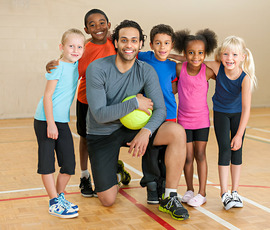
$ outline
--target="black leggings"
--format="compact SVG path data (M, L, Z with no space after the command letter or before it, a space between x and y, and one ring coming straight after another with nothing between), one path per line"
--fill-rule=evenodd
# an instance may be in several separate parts
M245 132L242 138L242 145L240 149L236 151L231 150L231 141L237 132L239 126L241 115L241 113L226 113L218 112L214 111L214 127L219 149L219 154L218 165L225 166L231 165L230 164L230 162L235 165L241 165L242 163L242 149L244 138Z

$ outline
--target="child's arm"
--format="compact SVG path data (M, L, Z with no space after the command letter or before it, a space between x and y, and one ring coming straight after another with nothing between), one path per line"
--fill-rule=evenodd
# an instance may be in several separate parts
M242 146L242 138L249 119L250 114L251 100L251 88L250 90L251 84L250 79L247 75L243 80L242 85L242 110L240 122L236 135L233 138L231 142L231 146L232 150L236 151L237 150Z
M185 62L186 61L186 57L182 55L173 54L169 54L168 57L169 59L173 59L178 61Z
M179 93L178 92L177 85L178 81L174 81L173 83L172 81L172 86L173 94Z
M206 67L206 80L208 81L210 79L216 80L216 76L213 70L207 66Z
M51 73L52 68L53 69L56 69L59 64L59 59L57 60L53 60L47 63L46 67L46 71L49 73Z
M208 66L207 67L211 68L214 72L215 74L216 75L217 75L219 70L220 64L219 62L213 61L204 61L204 64Z
M53 109L52 96L56 87L58 80L48 80L47 83L45 90L43 101L45 114L47 123L47 134L48 138L51 138L56 140L58 137L58 130L55 123L53 115Z

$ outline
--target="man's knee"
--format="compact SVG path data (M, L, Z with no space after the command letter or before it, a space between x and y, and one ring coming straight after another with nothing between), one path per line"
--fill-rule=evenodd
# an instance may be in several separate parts
M102 192L98 192L97 194L100 201L103 206L107 207L112 206L115 202L118 191L118 186L116 185L107 190Z

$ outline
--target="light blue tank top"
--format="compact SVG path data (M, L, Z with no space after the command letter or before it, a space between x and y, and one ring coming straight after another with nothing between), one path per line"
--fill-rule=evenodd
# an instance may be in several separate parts
M242 112L242 82L246 74L243 70L241 74L236 80L232 80L227 77L224 70L224 66L221 62L218 74L216 78L216 82L215 93L213 97L212 96L213 106L213 110L218 112L231 113L237 113Z

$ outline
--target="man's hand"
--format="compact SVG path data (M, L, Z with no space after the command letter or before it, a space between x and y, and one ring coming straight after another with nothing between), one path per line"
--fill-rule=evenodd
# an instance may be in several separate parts
M136 97L138 101L139 106L138 109L143 111L147 113L149 115L151 115L150 111L147 109L153 110L153 103L151 99L145 97L141 94L137 94Z
M131 142L127 143L128 146L130 146L128 152L133 154L132 155L134 158L135 156L139 157L144 155L148 144L149 142L149 137L151 133L150 130L142 128L140 131L134 138Z
M46 71L49 73L51 73L52 68L53 69L56 69L59 64L59 59L57 60L53 60L47 63L46 67Z

